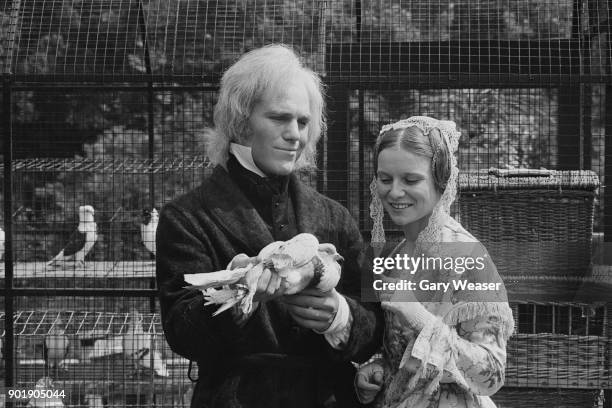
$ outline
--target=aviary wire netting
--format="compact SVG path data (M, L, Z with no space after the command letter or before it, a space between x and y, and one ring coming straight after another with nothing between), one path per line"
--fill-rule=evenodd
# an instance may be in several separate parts
M572 269L556 268L557 279L580 279L579 270L608 263L606 242L612 241L612 199L605 185L612 172L605 160L612 160L612 67L609 0L468 0L446 1L369 0L314 1L280 0L5 0L0 2L0 68L2 76L3 209L1 223L6 234L3 287L3 354L9 356L2 372L6 384L31 389L40 379L51 378L56 389L66 389L65 405L96 405L187 406L191 385L186 376L187 361L170 351L160 330L150 233L143 227L164 204L197 185L210 170L201 133L211 122L221 73L245 51L276 41L292 45L326 84L329 129L319 146L318 171L303 176L308 183L348 207L367 240L370 229L368 186L373 176L373 143L382 125L415 114L454 120L462 134L458 161L462 170L461 201L455 212L477 237L490 241L498 256L524 265L557 265L549 259L574 242ZM599 391L610 388L610 323L609 306L546 302L514 305L520 335L509 345L508 388L497 396L502 407L523 406L522 396L547 406L592 406L603 402ZM69 241L82 213L92 214L98 237L82 263L47 265ZM540 245L519 257L526 230ZM518 177L515 181L498 180L488 173L492 168ZM130 339L141 345L146 355L130 354ZM49 357L48 337L63 347ZM549 349L568 350L570 358L545 353ZM519 169L545 172L522 179ZM386 227L391 236L397 232L387 219ZM531 387L522 393L511 387ZM496 247L495 236L506 238ZM513 276L530 270L511 270ZM495 209L481 216L483 207ZM604 266L594 270L609 275Z

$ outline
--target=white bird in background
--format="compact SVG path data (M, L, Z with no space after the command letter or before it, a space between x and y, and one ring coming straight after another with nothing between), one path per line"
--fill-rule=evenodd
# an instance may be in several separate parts
M66 336L62 320L58 317L45 337L43 349L43 357L45 361L46 372L49 373L49 369L56 371L59 368L63 368L62 364L68 354L70 344L68 336Z
M51 398L48 394L43 393L41 397L34 397L29 400L27 407L42 407L49 408L64 407L62 399L58 396L56 397L51 394ZM42 377L36 382L35 389L41 390L54 390L52 378L48 377Z
M160 352L154 349L153 337L148 333L143 330L143 317L139 312L135 311L127 325L127 329L122 342L124 356L133 363L134 369L134 377L142 369L149 369L154 371L157 375L165 377L169 376L169 374Z
M140 226L141 240L147 249L151 254L151 258L154 258L156 253L156 231L159 219L159 215L156 209L152 207L152 210L144 209L142 215L142 222Z
M153 350L151 356L147 356L142 360L142 364L143 368L152 370L157 375L163 377L169 377L169 373L166 366L166 365L159 350Z
M85 264L84 259L96 242L97 238L97 227L94 218L94 209L91 205L79 206L79 223L76 231L72 234L68 243L52 260L48 262L47 266L58 266L70 261L75 262L81 265Z
M103 399L101 395L95 394L86 394L84 398L84 401L87 407L92 408L104 408Z
M151 343L149 335L144 332L142 325L143 320L142 315L138 312L134 310L126 325L126 332L123 337L122 345L124 356L134 364L134 369L137 370L138 366L138 361L148 355Z
M4 254L5 250L5 233L3 229L1 227L0 229L0 259L3 259Z

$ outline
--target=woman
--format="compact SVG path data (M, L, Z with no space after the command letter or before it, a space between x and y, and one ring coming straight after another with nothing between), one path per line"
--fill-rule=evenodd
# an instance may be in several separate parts
M397 255L429 259L459 260L471 258L481 263L473 269L441 267L420 268L413 274L406 269L396 269L387 272L385 280L401 279L414 281L415 290L396 291L382 303L386 324L382 358L360 368L355 380L357 394L361 402L368 403L374 400L377 407L429 408L434 407L495 407L490 398L503 384L506 358L505 347L514 325L503 284L484 247L448 213L455 196L458 171L455 155L460 134L456 129L454 122L442 121L427 117L412 117L383 127L375 146L377 163L375 179L371 186L373 199L371 209L374 226L371 240L375 246L384 243L382 223L383 210L387 212L394 223L402 228L405 238L386 257L395 259ZM453 283L461 280L476 283L487 283L488 290L464 290ZM418 286L423 282L443 284L432 288Z

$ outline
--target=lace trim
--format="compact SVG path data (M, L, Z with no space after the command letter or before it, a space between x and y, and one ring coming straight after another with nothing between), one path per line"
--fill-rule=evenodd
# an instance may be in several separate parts
M386 241L383 224L384 210L382 202L378 196L376 188L376 176L375 176L370 184L371 202L369 208L370 212L370 216L373 221L373 226L371 238L371 244L376 247L383 247Z
M431 254L439 252L439 245L442 235L443 227L448 221L450 217L450 207L456 198L457 192L458 168L455 153L457 152L461 133L457 131L455 122L439 120L424 116L414 116L382 127L379 135L391 130L398 130L413 126L418 127L427 137L432 129L438 129L450 152L451 168L451 174L439 202L435 205L427 225L418 235L415 245L415 253L420 253L426 250ZM381 202L376 192L376 176L370 185L371 196L370 215L374 222L372 233L372 245L380 245L385 243L384 231L382 223L384 212Z

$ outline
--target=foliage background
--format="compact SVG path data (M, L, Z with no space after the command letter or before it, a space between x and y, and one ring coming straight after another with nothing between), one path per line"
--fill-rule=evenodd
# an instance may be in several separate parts
M324 53L327 43L367 41L443 41L456 38L517 40L538 39L567 39L571 34L574 2L567 0L463 0L440 2L363 0L359 20L355 1L315 1L307 4L293 0L214 1L194 0L151 0L142 2L123 0L63 0L22 2L14 37L14 49L9 49L11 34L11 1L0 0L0 61L21 77L72 75L76 81L87 75L109 76L113 83L134 84L129 78L146 77L145 38L139 19L142 11L148 40L152 74L166 76L168 85L178 85L174 90L155 90L150 106L147 90L96 89L78 90L32 86L14 93L13 113L14 153L19 159L47 157L96 161L125 160L134 163L157 160L198 158L204 155L203 128L210 126L215 97L214 86L181 87L186 79L215 78L244 51L272 42L291 43L325 79ZM534 88L373 90L363 91L365 117L360 127L358 105L359 91L351 92L351 117L349 190L358 191L360 167L372 165L359 159L358 143L365 143L366 156L381 125L405 116L422 114L455 120L463 136L460 149L460 163L463 170L477 170L492 167L556 168L557 164L558 96L556 88ZM146 259L138 239L141 209L161 205L197 184L206 168L161 171L151 176L146 172L120 170L97 172L60 170L19 172L15 175L14 188L17 260L46 260L57 251L75 226L77 206L87 203L95 206L100 239L92 256L96 259ZM592 169L603 175L603 84L592 85ZM149 105L153 114L153 153L149 152ZM350 209L357 215L360 197L353 197ZM605 35L595 38L605 50ZM606 69L594 63L593 73ZM333 160L333 152L328 152L327 160Z

